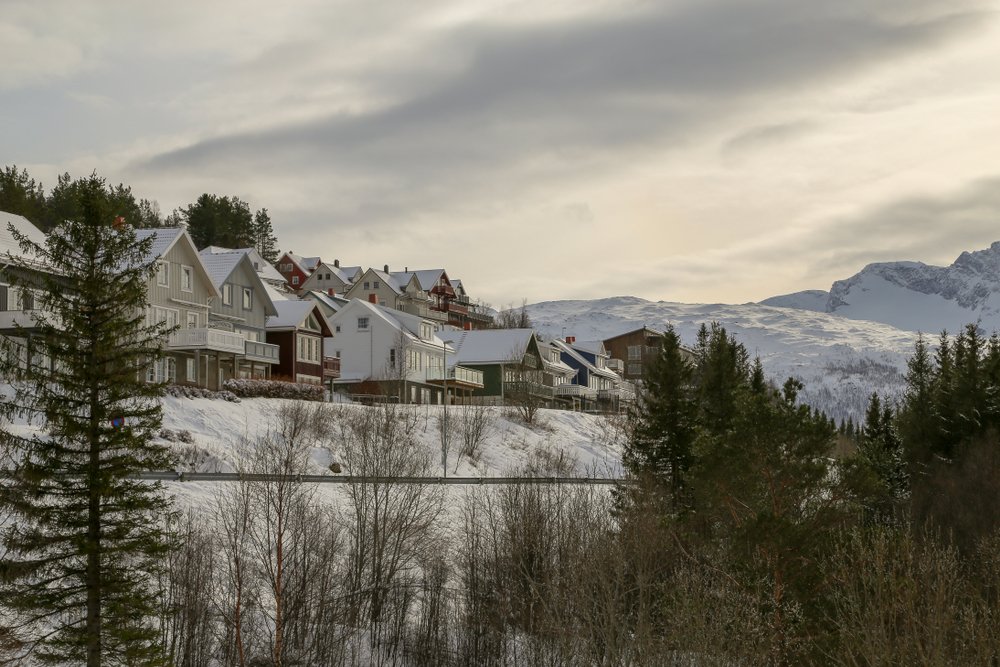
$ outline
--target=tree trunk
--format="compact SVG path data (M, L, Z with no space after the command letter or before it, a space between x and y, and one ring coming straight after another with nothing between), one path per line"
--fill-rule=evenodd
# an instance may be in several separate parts
M96 422L91 418L90 446L88 468L88 487L89 494L88 513L86 583L87 597L86 631L87 647L87 667L101 667L101 562L100 453ZM97 412L96 400L91 400L91 416Z

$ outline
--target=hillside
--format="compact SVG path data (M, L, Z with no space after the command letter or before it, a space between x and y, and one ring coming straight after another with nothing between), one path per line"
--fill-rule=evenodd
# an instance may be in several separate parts
M753 304L736 305L653 302L634 297L614 297L589 301L553 301L529 305L529 314L538 330L552 337L573 335L582 340L607 338L644 325L659 329L671 323L686 344L693 344L701 323L719 322L738 338L752 354L760 357L768 375L778 383L792 375L805 382L802 400L825 411L837 420L849 418L859 421L872 391L894 399L903 391L906 362L916 340L916 334L879 323L853 320L826 313Z
M816 290L772 297L761 302L762 305L824 312L855 320L867 320L884 323L900 329L936 333L945 330L956 332L967 323L978 323L989 332L1000 327L1000 241L986 249L963 253L950 265L946 267L903 261L870 264L854 276L834 283L828 293Z

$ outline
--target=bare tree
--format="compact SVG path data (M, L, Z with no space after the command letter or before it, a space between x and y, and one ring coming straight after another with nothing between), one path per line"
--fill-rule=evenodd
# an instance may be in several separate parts
M523 299L520 307L516 307L512 303L500 309L494 319L493 328L500 329L533 328L527 309L527 300Z
M347 576L354 624L367 624L372 655L384 650L395 651L400 637L390 630L399 626L392 618L400 619L401 606L413 601L399 594L414 584L419 563L438 547L431 528L442 511L443 497L441 488L377 480L349 485L347 489L346 515L349 570ZM415 422L410 418L406 408L388 404L354 412L342 424L343 458L346 469L353 475L381 478L392 476L415 476L427 474L429 467L428 457L414 439Z
M531 353L520 354L512 353L507 361L502 365L503 381L503 395L505 405L510 406L517 417L526 424L535 425L539 410L548 404L546 393L552 389L544 386L544 376L541 361Z
M449 415L449 424L445 425L442 420L441 429L447 428L454 435L461 444L461 449L455 462L456 470L461 456L466 456L472 461L478 460L481 447L485 441L496 430L496 415L492 407L478 404L464 404L453 409Z

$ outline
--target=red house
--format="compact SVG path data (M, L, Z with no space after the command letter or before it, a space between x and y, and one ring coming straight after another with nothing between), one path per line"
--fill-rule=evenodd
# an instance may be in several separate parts
M313 272L322 261L320 257L303 257L290 252L286 252L280 257L276 266L277 270L281 273L292 290L299 290L304 284L306 280Z
M287 377L297 382L320 384L328 383L340 376L340 360L335 358L325 358L323 354L323 339L333 334L317 302L312 300L274 300L278 315L268 318L266 326L267 343L279 345L279 361L272 371L273 376Z

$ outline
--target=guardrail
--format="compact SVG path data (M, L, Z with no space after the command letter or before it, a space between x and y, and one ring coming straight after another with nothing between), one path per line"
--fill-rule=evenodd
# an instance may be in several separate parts
M504 485L527 484L588 485L602 485L635 484L635 480L624 478L556 477L447 477L411 476L405 477L383 476L258 474L250 473L216 473L173 471L150 471L137 473L128 477L135 479L154 481L185 482L270 482L289 481L301 483L442 485ZM0 477L12 478L12 470L0 471Z

